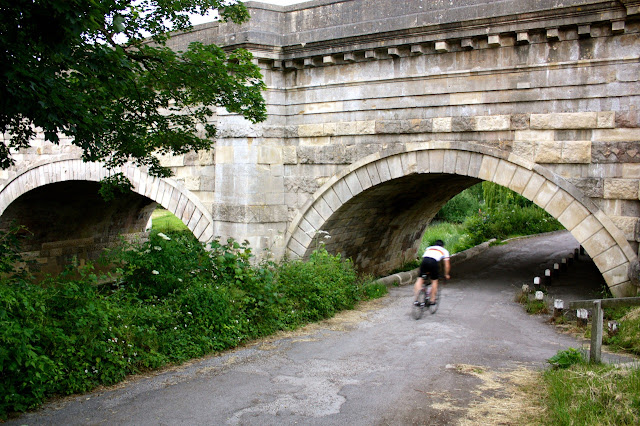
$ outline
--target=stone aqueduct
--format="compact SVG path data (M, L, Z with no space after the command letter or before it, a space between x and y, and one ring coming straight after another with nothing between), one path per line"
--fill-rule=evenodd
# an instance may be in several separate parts
M256 126L220 109L215 117L219 130L214 151L162 158L176 176L162 180L149 177L144 169L124 168L134 185L134 193L111 208L95 196L95 185L106 174L101 165L81 163L78 152L66 140L58 147L38 139L31 148L16 154L17 166L0 172L0 220L18 219L33 228L36 243L30 249L44 267L67 253L94 250L111 242L116 234L141 232L156 202L174 213L204 242L216 236L248 240L256 253L266 247L276 255L306 256L316 247L319 229L328 233L327 248L353 258L358 267L371 273L387 270L415 256L422 232L435 214L452 196L480 181L491 181L515 190L560 220L592 257L615 295L637 294L632 272L638 263L640 155L640 0L461 0L457 1L320 0L284 7L248 2L252 20L242 26L210 23L171 39L172 47L179 50L194 40L250 49L264 73L269 119Z

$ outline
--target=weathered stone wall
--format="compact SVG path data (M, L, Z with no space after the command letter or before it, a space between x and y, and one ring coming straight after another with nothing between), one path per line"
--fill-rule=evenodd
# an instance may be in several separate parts
M231 48L242 47L251 50L264 73L269 120L256 126L220 109L212 119L220 128L214 151L161 159L176 173L169 182L174 194L201 204L189 210L161 194L149 197L199 226L197 235L248 239L257 254L266 247L278 258L287 253L304 257L317 246L316 234L320 229L327 247L353 258L361 269L376 273L391 269L416 254L419 237L437 210L459 191L484 179L500 183L530 198L558 218L586 248L617 295L632 293L626 270L637 260L640 210L640 116L638 110L640 90L639 1L562 0L438 1L353 0L349 1L321 0L301 5L282 7L248 2L252 20L243 25L209 23L171 39L173 49L184 49L190 41L214 42ZM23 172L44 163L76 154L67 144L58 150L40 142L21 154L19 167L0 173L0 213L3 196ZM137 192L148 197L149 191L137 186Z

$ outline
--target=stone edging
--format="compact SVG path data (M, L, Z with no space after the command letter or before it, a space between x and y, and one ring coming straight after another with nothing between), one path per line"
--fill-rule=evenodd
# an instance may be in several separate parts
M388 287L395 286L403 286L413 284L418 276L419 268L409 271L401 272L376 280L375 283L383 284ZM451 255L451 264L457 264L476 256L487 249L497 239L492 239L479 245L455 254Z

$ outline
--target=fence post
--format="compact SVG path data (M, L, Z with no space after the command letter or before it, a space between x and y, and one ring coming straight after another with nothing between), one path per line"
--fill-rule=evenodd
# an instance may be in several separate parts
M593 309L594 311L592 321L591 343L590 348L590 362L595 363L601 363L601 350L603 330L603 311L601 305L601 300L595 300L593 303Z

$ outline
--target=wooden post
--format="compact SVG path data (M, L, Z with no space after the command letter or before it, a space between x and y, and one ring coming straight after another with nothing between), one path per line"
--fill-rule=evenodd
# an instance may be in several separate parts
M601 351L603 331L603 308L619 307L626 306L640 306L640 297L626 297L622 298L618 298L574 301L569 302L569 309L578 309L577 315L578 317L578 325L587 316L580 313L587 309L593 309L592 330L591 334L590 361L596 363L601 362Z
M603 328L603 312L601 304L601 300L595 300L593 303L593 309L592 326L590 350L590 362L595 363L601 363L601 351Z
M534 289L534 291L536 291L540 290L541 285L540 282L540 277L534 277L533 283Z
M551 283L551 271L550 269L546 269L545 272L545 280L544 282L546 286L549 286Z
M560 271L560 267L558 263L554 263L553 268L553 276L557 278L559 275Z
M568 268L568 263L567 258L562 258L561 263L561 268L560 268L562 272L566 272Z
M574 258L576 261L580 259L579 258L580 253L579 248L575 248L577 249L574 249Z

